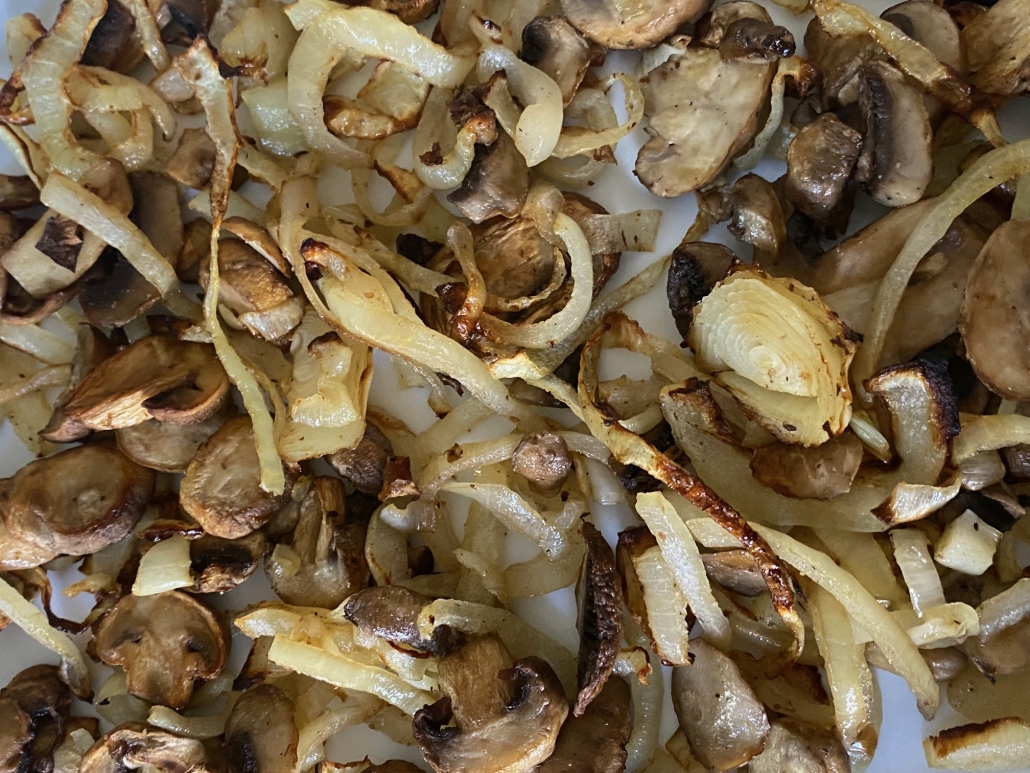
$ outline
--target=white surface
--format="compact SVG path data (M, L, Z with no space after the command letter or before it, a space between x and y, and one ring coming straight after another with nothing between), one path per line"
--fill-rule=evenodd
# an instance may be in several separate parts
M660 200L638 184L631 171L638 149L646 137L639 129L617 146L618 168L609 168L596 184L582 191L614 213L643 208L661 208L664 213L658 248L654 254L624 253L621 267L609 286L618 285L673 248L693 220L696 211L692 195L676 200ZM928 731L962 722L946 705L932 725L924 724L902 679L880 673L884 712L879 748L869 773L917 773L927 770L920 743ZM545 598L515 601L512 609L574 651L577 647L574 602L570 589ZM388 358L377 352L371 402L404 419L417 432L434 419L424 400L401 390L389 366ZM363 726L342 732L329 743L328 757L342 762L370 756L376 763L395 756L424 765L415 749L397 745ZM0 633L0 686L22 669L39 662L57 662L53 656L12 625ZM624 310L650 332L679 339L665 300L664 279L654 292L629 304ZM32 458L6 425L0 429L0 476L8 476ZM223 609L238 609L251 602L272 596L261 570L240 589L214 602ZM638 522L626 505L595 508L595 520L606 537L613 541L621 529ZM0 11L5 18L28 11L36 13L48 27L52 22L58 6L57 0L0 0ZM1030 135L1030 114L1025 104L1003 111L1002 124L1010 141ZM797 18L765 1L775 21L792 29L800 44L809 17ZM81 597L73 600L57 598L57 612L78 620L85 616L93 599ZM677 726L666 689L661 738L663 743ZM607 68L631 71L635 61L633 54L610 54ZM719 226L706 238L726 242L745 257L748 252ZM782 174L783 164L766 160L756 171L772 180ZM239 669L248 647L244 638L237 636L233 661ZM0 171L17 172L17 168L5 148L0 147ZM865 4L878 13L893 3L876 0L866 0ZM59 588L78 573L69 569L55 579ZM0 72L9 73L6 52L0 48ZM629 359L619 365L623 372L634 370L637 364ZM95 669L98 686L109 671L99 667Z

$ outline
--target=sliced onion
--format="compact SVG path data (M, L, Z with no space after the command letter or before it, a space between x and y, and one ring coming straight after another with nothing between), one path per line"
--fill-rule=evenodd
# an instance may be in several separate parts
M626 745L627 755L625 773L639 773L650 761L657 747L664 690L662 671L657 656L638 647L628 652L622 651L615 662L614 673L628 680L633 703L633 722L629 739ZM638 663L639 657L644 652L648 662L646 679L639 678L642 672Z
M71 377L71 365L55 365L42 368L35 372L25 376L14 383L0 388L0 407L8 402L49 387L67 386Z
M133 595L140 596L156 595L164 592L193 586L194 582L191 573L190 541L180 534L175 534L156 543L140 558L139 567L132 589Z
M72 362L76 353L75 347L56 335L36 325L16 325L0 320L0 341L37 359L50 365L63 366Z
M954 438L952 445L952 462L961 465L982 452L1001 449L1024 443L1030 443L1030 417L1012 413L1007 414L983 415L962 414L960 418L961 430L958 436Z
M146 0L126 0L126 5L135 20L135 30L144 51L158 73L163 73L168 70L171 60L162 40L156 19Z
M632 557L633 570L642 588L647 625L655 653L661 658L662 662L671 666L688 666L691 662L689 651L688 599L678 583L659 547L652 547Z
M342 708L324 711L310 722L304 725L300 729L297 747L297 762L296 771L309 771L324 759L324 743L335 734L348 727L365 723L379 711L383 704L375 698L358 693L348 697Z
M1013 771L1025 766L1030 754L1030 724L1015 718L994 719L984 724L976 724L950 728L923 741L924 752L928 766L932 768L944 768L960 771Z
M218 737L224 733L225 725L239 694L230 695L224 708L218 713L213 715L197 717L187 717L165 706L155 706L151 708L147 720L149 724L175 734L179 736L204 740Z
M469 122L458 131L452 148L445 153L441 146L442 134L449 119L447 104L452 92L440 87L433 87L429 93L419 122L413 134L413 169L423 183L430 188L440 190L456 187L461 184L472 165L478 128L474 122ZM439 163L428 163L422 159L435 150L442 155Z
M627 135L639 124L644 112L644 99L637 80L624 73L615 73L608 76L595 87L606 94L617 81L622 85L624 92L624 108L627 118L623 124L609 128L595 130L591 128L572 126L564 127L552 153L557 158L562 159L590 152L609 145L613 145ZM568 118L576 117L577 101L584 90L582 88L567 108Z
M920 615L929 608L943 605L946 601L942 584L929 552L928 539L925 533L917 529L894 529L890 533L894 551L894 557L901 571L909 592L913 608Z

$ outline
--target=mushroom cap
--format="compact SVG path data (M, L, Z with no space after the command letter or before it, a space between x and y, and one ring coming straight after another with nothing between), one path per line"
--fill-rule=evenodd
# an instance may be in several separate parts
M59 553L52 549L37 546L15 537L6 527L2 518L0 518L0 571L15 571L37 567L57 557ZM6 486L6 481L1 485Z
M800 129L788 148L787 173L784 183L784 194L803 213L817 220L827 217L839 204L860 152L862 141L861 135L831 113L826 113Z
M525 436L516 447L511 458L512 470L525 478L535 490L545 496L553 496L558 493L573 468L572 458L563 436L553 433L545 432Z
M788 770L798 773L849 773L851 766L845 748L832 732L826 729L786 719L779 719L773 722L762 753L753 758L749 764L749 773L777 773Z
M292 773L296 765L299 734L294 718L295 708L293 701L280 689L272 685L262 684L247 690L236 703L226 722L225 729L225 748L229 773Z
M590 704L599 694L610 678L621 644L623 632L623 611L624 607L620 576L616 568L616 560L611 547L593 524L584 521L583 534L587 548L583 569L577 585L578 616L577 625L580 635L580 644L578 656L578 693L573 712L576 717L582 716Z
M260 488L260 466L254 442L254 434L250 418L242 416L229 419L201 446L188 466L180 487L180 503L184 510L210 534L228 539L235 539L246 535L261 527L288 501L292 485L292 474L288 474L286 487L281 495L271 495Z
M152 418L181 423L198 422L212 415L224 404L228 391L228 379L211 345L184 341L164 336L147 336L115 354L98 365L71 394L63 410L67 416L94 430L106 430L132 426Z
M702 554L702 559L706 572L710 579L737 594L749 597L758 596L768 589L757 562L745 551L741 549Z
M447 198L460 212L476 223L481 223L490 218L497 216L512 218L520 213L527 197L529 186L529 173L525 158L507 133L501 131L493 143L487 146L477 144L473 164L458 189L449 194Z
M258 530L244 537L231 540L206 534L190 542L191 573L195 584L186 590L199 594L224 593L237 587L250 577L259 567L269 545L262 530Z
M764 485L785 496L803 499L829 500L849 491L863 458L864 448L860 440L853 433L846 433L815 447L805 447L774 442L755 449L751 462L752 476Z
M649 48L656 45L683 25L695 21L708 11L712 0L658 0L644 4L622 0L561 0L562 12L577 29L589 38L608 48L623 49Z
M437 655L444 655L465 639L461 633L447 626L436 626L431 639L424 639L419 632L418 617L421 610L433 600L401 585L371 587L356 592L347 600L344 610L345 617L365 632L373 634L394 644Z
M326 461L344 478L350 481L358 490L367 494L378 495L383 486L384 472L388 458L393 452L392 443L372 421L366 420L364 435L358 444L353 448L340 450L326 457Z
M520 58L545 73L555 81L561 91L564 105L568 106L578 89L594 55L590 45L574 27L563 16L538 16L523 28Z
M53 751L63 738L71 700L71 689L60 679L58 666L38 665L24 670L15 676L7 686L0 691L0 772L5 773L46 773L53 768Z
M19 470L0 491L0 513L7 530L14 539L57 554L84 555L96 552L126 536L139 520L153 493L154 477L152 472L135 464L110 444L93 444L76 447L32 462Z
M539 773L623 773L627 759L626 745L629 739L631 730L631 695L629 685L621 678L613 678L606 681L603 688L580 716L569 716L561 727L552 755L539 767Z
M229 630L222 617L192 596L175 591L148 596L129 595L122 598L95 625L96 656L109 665L120 666L126 671L128 693L149 702L181 711L192 696L195 680L213 679L223 671L227 662L231 644Z
M198 450L224 422L224 414L218 413L197 423L181 424L153 419L128 427L115 430L115 439L120 450L139 465L162 472L184 472Z
M79 769L80 773L122 773L126 771L144 768L164 773L217 773L218 766L211 763L204 743L196 739L184 738L139 722L130 722L118 726L102 737L83 755Z
M709 293L718 282L725 278L733 264L739 261L737 257L726 245L704 242L693 242L680 245L674 250L667 280L667 297L670 309L679 332L685 338L689 330L694 308L699 301Z

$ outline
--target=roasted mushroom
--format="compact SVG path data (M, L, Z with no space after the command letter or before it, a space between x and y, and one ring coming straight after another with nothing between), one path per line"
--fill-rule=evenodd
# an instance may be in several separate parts
M672 256L667 283L667 300L678 330L684 338L688 334L694 306L711 291L715 284L725 278L733 264L739 261L735 254L724 245L704 242L691 242L677 247Z
M209 182L215 159L216 148L205 128L186 128L181 136L178 147L165 168L166 173L173 179L189 188L200 189L205 188Z
M190 541L190 571L194 586L184 589L190 592L203 594L214 593L224 593L237 587L250 577L258 569L267 550L267 540L260 530L241 538L230 540L206 534Z
M598 695L594 698L581 716L569 716L562 726L553 753L538 769L539 773L622 773L627 760L626 745L629 739L631 727L631 695L627 684L622 678L612 678L607 681Z
M1019 580L1006 590L984 601L976 610L981 622L980 635L965 642L966 652L981 671L989 677L1022 672L1030 665L1030 579L1024 578Z
M418 618L421 611L433 599L401 586L393 585L366 588L355 593L347 600L344 610L345 617L365 632L378 636L396 645L422 652L442 656L461 644L464 638L460 632L446 625L435 627L431 639L425 639L419 631Z
M359 5L366 5L372 8L394 14L407 24L415 24L429 17L436 11L440 0L366 0Z
M366 421L364 436L354 448L340 450L326 457L326 461L344 478L352 483L358 490L367 494L378 495L383 488L384 474L388 459L393 453L392 443L372 421Z
M643 6L622 0L561 0L562 12L577 29L589 38L607 48L624 49L649 48L656 45L684 25L695 21L707 11L711 4L708 0L660 0Z
M6 529L16 541L29 544L45 553L79 555L93 553L125 537L139 520L153 493L154 477L152 472L134 464L110 444L96 444L76 447L26 465L7 481L0 493L0 512Z
M958 27L951 15L945 8L934 3L925 4L919 0L906 0L887 9L881 14L881 18L897 27L906 35L928 48L939 61L960 73L965 71L965 52Z
M218 614L192 596L175 591L148 596L125 595L94 626L96 655L106 664L123 668L126 672L128 693L149 702L180 710L188 703L197 680L210 680L222 673L227 663L230 647L230 635L227 625Z
M510 656L496 635L472 638L467 644L441 660L439 666L439 679L444 698L416 712L412 727L415 739L423 756L437 773L456 773L461 770L485 773L525 773L550 757L562 724L568 713L563 688L549 665L538 657L527 657L512 665Z
M850 773L851 766L844 748L835 735L825 729L785 719L778 719L772 723L764 748L761 753L751 759L749 766L750 773L826 773Z
M34 182L27 176L0 175L0 211L5 212L23 209L34 206L39 203L39 192Z
M105 68L117 72L126 73L133 69L144 57L144 51L134 33L136 29L136 22L130 10L119 0L110 0L105 13L93 30L80 61L83 65Z
M546 74L557 83L562 94L563 102L567 107L575 95L593 58L593 52L590 45L563 16L538 16L523 28L521 58Z
M790 145L787 158L787 173L784 183L784 194L804 214L816 220L825 219L840 204L861 149L862 139L858 133L831 113L827 113L801 128Z
M672 675L672 697L675 711L695 757L709 770L725 771L746 763L762 751L770 731L770 725L765 708L742 677L737 666L730 658L702 639L693 639L690 644L694 659L692 665L674 668Z
M759 567L753 558L743 550L729 550L713 553L706 553L701 556L706 572L711 580L740 595L751 597L760 595L768 589Z
M787 497L829 500L848 491L857 473L863 457L863 445L855 435L846 433L819 446L808 448L775 442L755 449L751 463L752 475L762 484Z
M573 468L572 458L565 440L559 435L552 433L537 433L523 438L513 452L511 462L513 471L526 479L533 490L546 497L551 497L558 494Z
M38 665L19 672L0 693L0 773L50 773L53 769L53 753L64 737L71 700L71 689L60 679L58 666Z
M264 684L253 687L243 694L236 703L226 722L224 735L226 760L229 773L292 773L297 763L299 733L294 718L295 709L294 702L281 690L273 685Z
M151 419L129 427L116 429L115 436L119 449L136 463L148 468L164 472L184 472L198 450L222 424L225 418L223 413L217 413L201 421L189 425Z
M477 224L495 216L514 217L520 213L529 189L529 174L525 159L511 138L502 131L489 146L477 144L473 164L459 188L446 197L463 214Z
M1030 31L1024 23L1026 9L1021 0L1002 0L971 20L962 28L961 37L968 60L968 68L973 73L972 83L987 94L998 95L1013 95L1025 91L1030 80Z
M580 635L580 644L578 656L578 692L573 711L574 717L582 717L590 704L598 695L610 678L621 643L623 630L623 600L620 579L612 549L593 524L584 521L582 531L587 547L583 570L577 584L578 628Z
M301 606L335 608L351 595L369 584L370 574L364 551L367 522L349 515L346 511L344 486L338 479L322 476L314 479L311 488L299 505L299 518L290 540L278 543L290 547L300 562L299 566L285 567L274 550L266 559L266 569L273 591L287 603Z
M118 726L101 738L83 756L79 769L80 773L117 773L128 770L148 769L163 773L217 773L219 766L210 756L204 743L197 739L181 737L139 722L130 722Z
M98 260L82 278L79 299L84 315L92 326L108 331L127 324L148 310L160 300L160 293L116 250L108 247Z
M260 488L260 466L254 442L254 433L250 418L244 416L229 419L201 446L188 466L180 487L180 501L184 510L210 534L228 539L234 539L247 535L266 523L289 499L293 475L292 470L287 470L286 487L281 495L269 494Z

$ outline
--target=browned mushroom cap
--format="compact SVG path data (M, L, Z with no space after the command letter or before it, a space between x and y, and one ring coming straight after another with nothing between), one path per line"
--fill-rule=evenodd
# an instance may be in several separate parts
M165 773L217 773L219 766L211 760L205 744L197 739L183 738L138 722L131 722L120 725L101 738L83 756L79 769L80 773L123 773L128 770L147 769Z
M808 26L804 38L806 56L818 69L823 77L821 89L825 106L844 105L852 104L858 100L858 73L865 64L875 58L882 55L882 50L870 36L863 34L830 36L817 18L813 18Z
M466 645L439 661L439 682L445 698L416 712L412 725L414 738L423 756L437 773L456 773L460 771L484 773L525 773L546 760L552 753L560 728L568 713L562 686L550 666L537 657L524 658L509 668L510 656L497 637L492 635L471 639Z
M796 47L792 34L783 27L773 24L768 12L759 4L748 0L731 0L708 13L698 21L695 40L702 45L720 50L724 57L731 58L762 56L773 58L781 56L792 56Z
M213 169L216 151L214 143L204 128L186 128L182 134L178 147L166 166L166 173L173 179L190 188L201 189L207 186Z
M573 712L576 717L581 717L609 679L620 648L623 631L623 597L620 578L612 549L593 524L584 521L582 531L587 548L583 569L577 584L578 628L580 636L578 659L578 692Z
M667 296L670 309L679 332L685 338L689 330L693 308L701 299L708 295L716 284L727 276L732 265L738 261L736 255L725 245L703 242L691 242L677 247L672 256L667 283Z
M998 95L1013 95L1025 91L1030 79L1030 33L1025 24L1025 9L1020 2L1001 2L986 10L976 9L962 30L962 39L968 60L969 70L973 72L972 82L976 87L989 94Z
M867 125L864 149L858 163L857 177L864 181L871 197L883 206L898 207L917 202L924 194L932 176L932 131L922 95L906 83L903 75L889 64L882 62L869 62L859 73L859 104Z
M227 592L237 587L255 573L267 551L268 543L264 533L260 530L240 538L232 540L206 535L190 541L191 576L195 583L186 591L203 594Z
M15 537L6 527L2 518L0 518L0 571L15 571L37 567L55 558L60 554L52 548L40 547ZM0 616L0 620L6 620L7 618Z
M129 173L129 182L133 193L134 205L130 217L164 258L174 265L183 246L184 229L179 202L179 189L175 181L168 176L158 172L145 171Z
M860 152L862 140L858 133L831 113L826 113L802 128L791 143L787 158L787 173L784 183L784 193L801 212L816 220L824 219L840 204L844 191Z
M269 494L260 488L260 465L255 445L253 428L249 417L242 416L229 419L200 448L188 467L180 487L180 502L184 510L210 534L228 539L235 539L249 534L263 525L288 501L294 476L292 470L287 470L285 490L279 495Z
M107 331L123 326L135 319L160 301L160 295L156 288L143 277L120 252L113 248L107 247L93 266L83 275L79 297L84 316L91 325Z
M393 454L393 448L389 440L373 422L367 421L363 438L354 448L340 450L326 457L326 461L343 477L351 482L358 490L368 494L378 495L383 487L383 477L388 458Z
M424 639L418 629L418 616L422 609L431 602L431 598L401 586L380 586L360 590L349 598L344 608L345 617L364 632L373 634L394 644L440 656L444 655L462 643L465 639L460 632L448 626L436 626L431 639Z
M849 773L851 768L846 751L835 735L826 729L785 719L778 719L772 723L763 751L751 759L749 766L750 773L781 773L788 771L803 773Z
M1030 398L1030 320L1028 315L1027 290L1030 286L1030 263L1026 260L1030 250L1030 220L1010 220L998 227L986 242L970 272L958 326L963 338L967 356L979 379L994 392L1010 400L1024 400Z
M512 454L511 461L513 471L525 478L533 489L545 497L549 497L557 495L573 468L572 458L564 438L560 435L548 432L528 435L521 440Z
M751 597L759 595L767 590L767 586L756 561L745 550L729 550L702 554L702 560L707 574L711 580L740 595Z
M266 558L266 569L273 591L287 603L301 606L335 608L358 590L369 585L370 573L364 552L367 523L359 518L349 517L345 505L345 492L342 482L335 478L317 477L312 483L311 489L299 505L299 519L290 539L280 544L289 544L300 559L300 566L289 571L279 563L274 552Z
M50 420L45 428L40 431L40 436L52 442L64 443L83 438L89 434L90 430L79 422L68 417L62 408L87 375L116 352L116 345L111 339L89 325L79 324L76 333L77 344L76 353L71 364L71 376L67 387L57 400Z
M225 749L229 773L292 773L297 762L297 748L299 740L299 732L294 720L295 707L293 701L278 687L266 684L253 687L240 697L229 716L225 728Z
M130 427L116 429L115 436L119 449L134 462L148 468L164 472L184 472L198 450L223 423L225 414L219 412L199 422L191 424L179 424L152 419Z
M64 407L67 416L94 430L106 430L132 426L152 418L181 423L201 421L216 412L224 402L228 391L228 379L211 345L176 340L162 336L150 336L140 340L106 360L90 373L72 394Z
M473 164L459 188L446 197L449 201L476 224L498 215L511 218L519 214L528 194L529 174L525 159L511 138L502 131L490 146L476 145Z
M725 59L718 51L706 48L690 48L651 71L641 82L645 103L645 114L649 120L646 130L651 137L638 154L634 173L651 192L664 197L672 197L696 190L715 179L730 161L749 147L760 128L760 116L768 102L769 88L777 65L764 59Z
M192 596L175 591L149 596L125 596L94 626L97 657L109 665L120 666L126 671L128 693L149 702L181 711L190 699L196 681L212 679L224 670L229 654L231 641L228 627L218 614Z
M672 700L679 722L698 761L711 770L725 771L745 763L761 752L771 728L764 707L742 676L737 666L730 658L702 639L693 639L690 644L694 659L692 665L674 668L672 674Z
M553 753L538 769L540 773L623 773L627 758L626 747L631 731L631 694L627 684L621 677L607 680L601 691L581 716L569 716L562 726Z
M39 202L39 192L34 182L27 176L0 175L0 211L6 212L36 206Z
M150 471L133 463L110 444L96 444L76 447L32 462L19 470L0 492L0 511L6 528L15 539L58 554L83 555L93 553L123 538L137 523L153 493L154 477Z
M661 0L643 5L625 0L562 0L561 5L563 13L573 25L589 38L608 48L623 49L651 48L673 33L681 26L697 20L707 11L711 4L710 0Z
M751 462L752 475L757 481L783 495L795 498L829 500L849 491L861 463L864 450L861 441L851 433L845 433L821 445L809 448L775 442L755 449Z
M79 63L86 66L101 67L126 74L142 61L145 52L134 34L136 25L133 15L120 0L110 0L103 16L94 28Z
M535 18L523 29L521 59L545 73L557 83L562 94L563 103L567 106L575 95L593 57L591 46L563 16L540 16Z
M71 689L61 680L58 666L39 665L20 671L0 693L0 773L49 773L53 768L53 752L65 735L65 724L71 704Z

